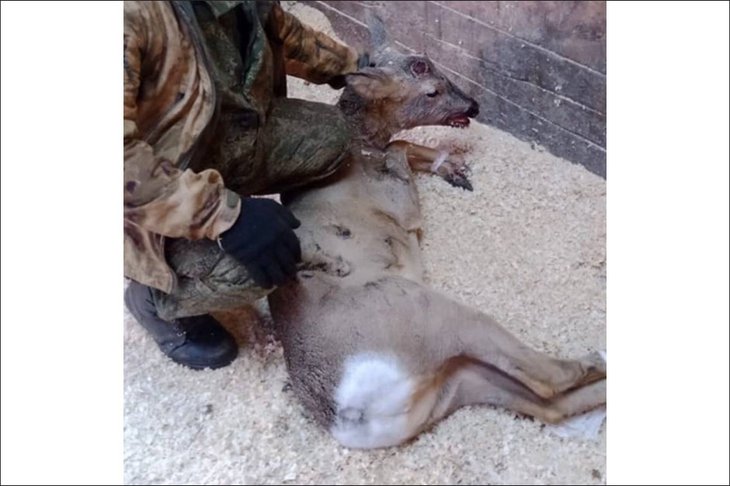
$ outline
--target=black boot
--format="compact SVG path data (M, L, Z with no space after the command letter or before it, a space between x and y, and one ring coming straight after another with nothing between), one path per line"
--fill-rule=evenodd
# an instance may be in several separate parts
M151 335L163 353L176 362L194 369L219 368L229 364L237 357L238 347L234 339L215 319L208 315L183 318L170 322L160 319L157 314L150 288L131 280L125 293L125 303L130 312L136 319Z

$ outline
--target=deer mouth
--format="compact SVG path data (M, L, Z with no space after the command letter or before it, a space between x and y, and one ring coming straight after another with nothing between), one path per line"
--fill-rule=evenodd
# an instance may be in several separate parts
M450 116L444 121L444 125L445 125L457 128L465 128L469 126L470 122L468 115L465 113L460 113L455 115Z

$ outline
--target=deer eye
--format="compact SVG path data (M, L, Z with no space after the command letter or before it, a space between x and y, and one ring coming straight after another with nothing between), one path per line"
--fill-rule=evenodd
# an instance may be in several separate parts
M410 65L411 72L417 77L419 77L430 73L430 69L428 64L424 61L419 59L415 61Z
M434 91L427 93L427 96L431 98L435 97L439 94L437 90L434 90Z

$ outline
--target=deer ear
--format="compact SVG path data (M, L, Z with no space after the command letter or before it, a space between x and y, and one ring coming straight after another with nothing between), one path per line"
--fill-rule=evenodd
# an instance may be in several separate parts
M419 77L430 73L430 67L428 63L422 59L414 59L410 64L410 68L411 72L414 76Z
M377 99L385 99L395 92L397 85L393 80L393 77L384 70L379 68L369 68L364 68L357 72L346 75L346 82L357 94L363 98L372 100Z
M371 10L368 10L366 14L366 20L370 36L370 47L376 55L384 50L389 43L389 39L385 29L385 26L381 18Z

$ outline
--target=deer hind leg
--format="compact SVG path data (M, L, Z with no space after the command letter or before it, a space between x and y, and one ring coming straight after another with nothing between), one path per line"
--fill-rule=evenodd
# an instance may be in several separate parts
M351 315L353 322L367 323L368 337L351 343L349 349L370 350L345 359L342 372L334 394L334 419L331 432L345 446L359 448L387 447L403 443L464 404L487 403L512 409L549 422L559 421L563 417L591 409L605 402L605 385L598 383L606 376L605 363L597 353L578 360L557 359L531 349L488 316L406 279L390 278L360 291L358 302L369 302L361 317ZM389 317L372 320L373 314Z
M456 389L449 412L461 406L481 404L488 404L534 417L546 423L557 423L569 417L589 411L606 403L606 380L601 380L578 386L548 399L541 398L521 383L505 375L491 366L476 363L456 376Z
M473 359L492 367L523 384L539 397L549 399L568 390L603 379L606 375L605 362L597 352L576 360L557 359L533 349L518 339L489 316L407 279L390 277L381 281L370 290L364 289L359 300L370 302L362 321L369 323L374 312L388 317L388 324L370 323L371 341L377 336L381 336L380 347L392 346L398 348L396 352L403 358L416 373L429 373L451 358L462 356ZM413 336L421 336L414 341Z
M480 349L479 343L471 343L468 347L468 354L477 358L487 366L491 366L525 386L533 393L543 399L550 399L570 390L598 381L606 377L605 363L598 353L592 353L576 360L556 359L534 350L521 343L504 345L495 349L491 341L485 348Z
M487 315L449 301L451 306L456 306L460 308L447 322L454 322L449 331L454 342L451 347L452 355L465 355L475 359L487 366L490 366L526 386L529 390L542 399L549 399L566 391L578 387L603 379L606 375L605 361L596 351L576 360L557 359L535 350L520 341L513 335Z
M576 388L550 399L541 398L521 383L491 366L465 356L456 356L446 360L434 371L418 375L406 373L395 358L372 355L358 357L349 361L336 395L336 418L330 432L343 446L354 448L377 448L395 446L414 438L462 406L484 404L497 406L535 417L547 423L556 423L568 417L591 410L605 403L605 380Z
M461 356L448 359L428 380L421 381L421 387L412 395L410 404L411 420L410 428L412 436L431 427L458 409L464 406L485 404L507 409L536 418L546 423L554 424L572 416L592 410L606 403L606 381L602 380L572 389L550 399L541 398L522 384L490 366L473 359Z

